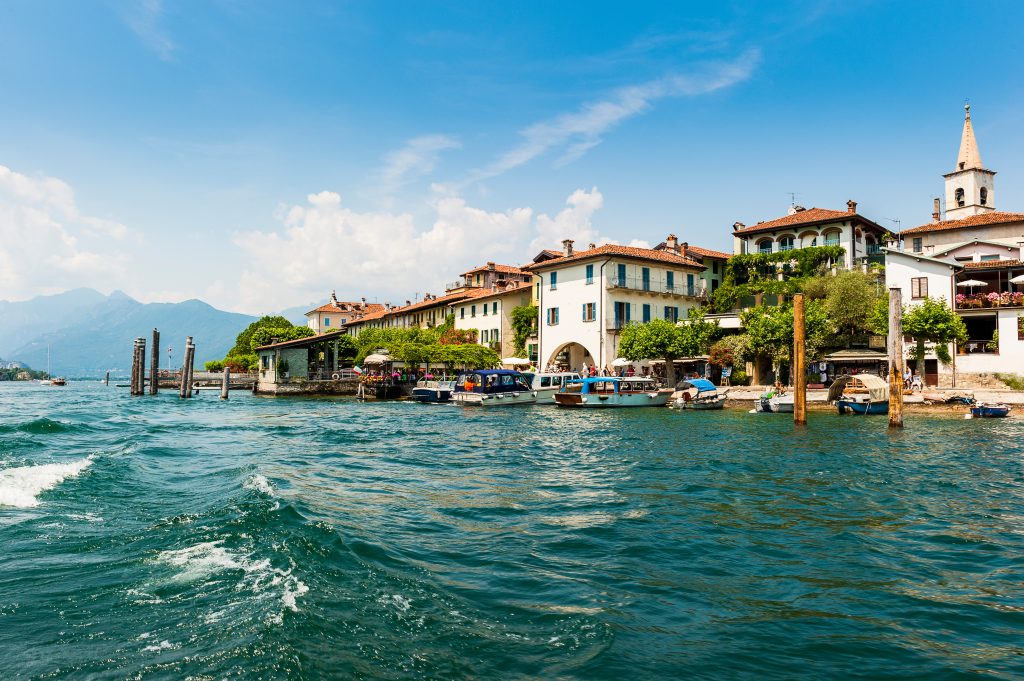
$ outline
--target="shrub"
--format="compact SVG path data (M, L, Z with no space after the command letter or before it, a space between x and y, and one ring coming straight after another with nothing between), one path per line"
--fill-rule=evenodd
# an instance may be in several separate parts
M994 376L1012 390L1024 390L1024 377L1017 374L999 373L995 373Z
M218 372L223 370L224 366L224 361L214 360L205 363L205 367L206 371L211 372Z

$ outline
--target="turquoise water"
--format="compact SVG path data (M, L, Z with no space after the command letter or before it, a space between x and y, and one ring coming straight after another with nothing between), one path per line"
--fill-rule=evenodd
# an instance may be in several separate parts
M909 417L907 432L889 436L883 419L812 414L809 428L796 432L786 416L642 409L582 412L543 407L486 410L410 404L360 404L351 400L266 399L235 392L226 404L210 392L188 402L171 395L131 399L124 390L74 382L64 389L0 383L0 659L5 678L631 678L1020 678L1024 673L1024 465L1024 421Z

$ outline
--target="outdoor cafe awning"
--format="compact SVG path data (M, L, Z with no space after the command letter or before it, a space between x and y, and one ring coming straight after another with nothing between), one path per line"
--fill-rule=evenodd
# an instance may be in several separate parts
M853 362L876 361L883 362L887 360L887 355L883 352L867 349L845 349L825 355L824 359L828 361L837 362L849 361Z

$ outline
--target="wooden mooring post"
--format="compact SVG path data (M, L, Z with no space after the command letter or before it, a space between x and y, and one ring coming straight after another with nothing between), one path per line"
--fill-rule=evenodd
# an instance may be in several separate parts
M131 395L135 396L144 394L145 374L145 339L142 337L138 337L135 342L133 350L132 376L131 383Z
M220 399L225 400L229 399L230 372L230 368L226 365L223 370L222 382Z
M187 337L184 351L179 394L180 398L190 398L192 395L192 369L194 357L194 347L192 337Z
M152 332L152 342L150 362L150 382L149 395L158 395L159 371L159 343L160 335L158 330L155 327Z
M794 378L794 424L801 425L807 425L807 395L806 362L805 317L804 297L802 293L794 294L793 303L794 333L794 360L793 364Z
M104 384L108 386L109 386L109 376L110 372L106 371L105 373Z
M889 373L889 405L888 424L890 428L904 428L903 413L903 341L902 318L902 301L900 288L889 288L889 321L887 342Z

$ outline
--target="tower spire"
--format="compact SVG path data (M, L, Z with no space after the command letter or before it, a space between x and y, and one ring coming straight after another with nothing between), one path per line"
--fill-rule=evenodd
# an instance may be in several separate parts
M968 102L965 106L965 119L959 151L956 170L979 169L983 168L975 136L973 130L970 113L970 105Z

